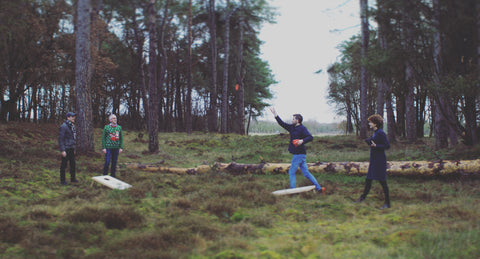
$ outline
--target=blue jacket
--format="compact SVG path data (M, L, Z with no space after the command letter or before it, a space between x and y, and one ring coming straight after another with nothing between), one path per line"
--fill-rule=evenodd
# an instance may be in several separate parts
M288 149L290 153L295 154L293 155L302 154L306 154L306 149L305 144L313 140L312 136L309 132L306 127L301 124L297 126L283 122L278 115L275 118L280 126L287 130L290 134L290 141ZM303 141L302 145L296 147L293 143L294 138L295 139L302 139Z
M382 129L377 129L372 136L365 140L368 145L372 145L371 144L372 139L375 143L377 147L370 147L370 158L368 171L366 179L378 180L382 181L386 180L387 162L386 156L385 154L385 150L390 148L390 145L388 141L387 137L385 133Z
M58 143L59 145L60 151L64 151L67 149L71 148L75 148L75 143L74 134L71 128L65 122L60 126L59 133Z

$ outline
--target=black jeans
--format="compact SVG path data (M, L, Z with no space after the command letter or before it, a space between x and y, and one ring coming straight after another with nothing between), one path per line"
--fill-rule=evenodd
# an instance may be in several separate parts
M385 204L388 204L390 207L389 190L386 180L384 181L379 181L382 186L384 192L385 198ZM362 195L360 196L364 199L366 198L371 188L372 183L372 179L366 179L366 181L364 191Z
M60 171L60 180L61 182L65 182L65 170L67 166L67 162L69 163L70 167L70 174L71 180L75 180L75 153L74 148L69 148L65 150L66 152L66 156L64 157L62 156Z

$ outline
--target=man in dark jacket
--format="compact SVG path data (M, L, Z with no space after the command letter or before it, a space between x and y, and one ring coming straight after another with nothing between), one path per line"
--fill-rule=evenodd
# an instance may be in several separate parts
M66 119L64 123L60 126L59 133L59 137L58 142L62 157L60 171L60 180L62 185L67 185L65 177L65 170L68 162L70 166L70 172L71 182L78 182L75 176L75 148L76 132L74 123L76 114L72 112L68 112L66 115Z
M299 114L294 114L292 120L292 124L289 124L282 121L273 107L270 109L276 120L280 126L287 130L290 134L290 141L288 149L293 156L290 167L289 172L290 184L290 188L296 188L296 172L299 166L304 176L314 184L318 192L323 193L325 192L325 188L322 188L318 183L314 176L308 171L306 160L306 151L305 144L313 140L312 135L308 131L306 127L302 125L303 117Z

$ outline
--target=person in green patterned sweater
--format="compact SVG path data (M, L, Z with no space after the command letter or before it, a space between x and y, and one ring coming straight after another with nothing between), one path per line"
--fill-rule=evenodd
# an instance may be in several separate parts
M117 119L116 115L112 114L109 117L110 123L104 127L102 137L102 150L105 155L105 161L103 175L107 175L110 163L111 163L111 176L114 177L116 176L116 166L119 154L123 152L123 134L121 126L117 124Z

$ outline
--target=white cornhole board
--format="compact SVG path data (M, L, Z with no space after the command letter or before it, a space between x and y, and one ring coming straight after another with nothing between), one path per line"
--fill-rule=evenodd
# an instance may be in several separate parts
M126 183L120 180L108 175L101 175L103 176L98 176L92 177L93 180L106 186L113 189L117 189L122 190L127 189L132 187L132 185Z
M279 190L272 192L273 195L285 195L298 193L307 192L315 189L315 186L313 185L309 186L306 186L302 187L294 188Z

